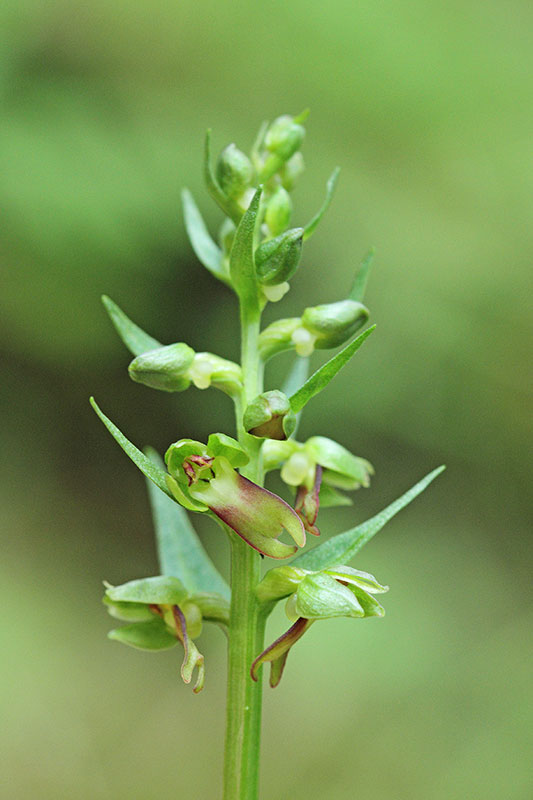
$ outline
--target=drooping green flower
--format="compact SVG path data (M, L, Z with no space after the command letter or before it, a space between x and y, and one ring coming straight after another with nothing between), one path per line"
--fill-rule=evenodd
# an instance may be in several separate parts
M175 499L189 509L202 512L211 512L255 549L273 558L283 558L293 554L305 544L305 530L301 519L284 500L239 474L235 469L245 465L248 457L237 441L222 434L212 434L209 438L207 445L191 440L179 440L168 449L165 458L169 472L167 483ZM278 540L283 530L287 531L296 544L288 545Z
M136 580L117 586L108 585L103 600L112 617L130 623L109 632L109 638L139 649L153 651L171 648L180 641L184 649L184 657L181 669L182 680L190 684L194 670L198 669L197 680L193 690L197 694L204 686L204 657L197 648L193 640L200 636L204 619L226 627L229 622L229 604L221 595L204 593L189 594L180 580L172 576L159 576Z
M388 587L382 585L371 575L344 565L333 567L319 571L311 571L289 565L270 570L256 588L256 593L261 603L268 603L288 596L285 609L292 626L254 660L251 669L251 677L257 681L259 667L266 662L271 662L270 685L274 688L280 681L290 649L316 620L340 617L361 618L384 615L385 611L372 595L388 591Z

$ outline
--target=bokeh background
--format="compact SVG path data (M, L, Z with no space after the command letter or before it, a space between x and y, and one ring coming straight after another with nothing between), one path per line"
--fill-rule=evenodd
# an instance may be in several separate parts
M280 688L266 691L262 797L269 800L370 797L375 800L530 799L533 792L531 764L531 556L527 406L532 236L533 6L523 0L429 3L419 0L312 3L293 0L266 3L148 0L4 0L0 12L0 126L2 430L1 676L3 781L6 799L219 798L222 753L225 662L223 637L213 628L199 640L207 662L207 689L197 698L179 680L179 653L142 654L105 640L111 623L100 604L103 577L117 583L157 571L144 481L104 430L87 404L90 393L135 443L164 447L180 436L204 437L213 430L232 431L230 401L210 391L165 396L127 381L128 355L107 321L98 297L105 291L155 338L238 356L235 300L198 265L184 234L178 192L188 185L215 233L222 218L201 185L203 131L212 125L216 150L233 141L247 150L261 121L310 106L305 173L295 194L295 224L306 222L322 201L325 181L336 163L343 168L335 202L306 251L291 292L267 317L296 315L305 305L338 300L349 286L354 267L371 244L378 249L367 300L379 329L328 391L310 405L301 437L317 433L337 438L377 467L371 490L358 492L353 509L327 510L321 517L325 537L369 517L441 462L449 470L365 549L356 563L390 585L385 620L317 624L292 653ZM216 528L200 520L197 527L217 564L227 573L228 548ZM272 387L289 364L281 356L268 373ZM273 639L285 624L278 614L268 632Z

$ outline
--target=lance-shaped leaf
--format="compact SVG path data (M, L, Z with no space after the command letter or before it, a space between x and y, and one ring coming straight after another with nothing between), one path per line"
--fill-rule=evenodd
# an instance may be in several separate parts
M318 570L338 564L347 562L378 532L382 529L387 522L421 493L446 467L442 466L434 470L403 495L378 514L365 522L343 533L333 537L324 543L313 548L294 559L290 564L301 568L312 570Z
M172 498L173 496L167 485L167 473L161 469L149 458L127 439L108 417L101 411L93 396L90 400L91 405L108 430L119 445L145 476L167 495Z
M186 511L175 502L157 490L149 479L147 485L156 535L158 556L161 573L179 578L191 594L202 593L217 593L228 600L230 595L229 587L213 564L204 549L190 521ZM156 451L151 448L145 448L145 454L162 470L164 464Z
M227 196L222 190L213 172L211 161L211 131L209 128L206 132L204 156L204 176L207 188L211 196L226 215L230 217L237 225L243 214L242 210L235 201Z
M242 303L249 309L258 309L258 285L254 260L254 238L262 189L260 186L255 193L249 206L238 225L230 255L230 274L232 283Z
M308 378L310 361L309 357L302 357L298 356L294 358L293 363L285 379L282 389L283 393L288 397L296 393L302 386ZM301 412L296 415L296 419L292 436L295 437L301 420Z
M341 368L345 366L362 344L375 329L375 324L361 334L315 372L296 393L291 396L290 401L292 410L296 413L302 410L310 399L324 389Z
M212 275L226 284L231 285L230 279L224 267L222 251L215 243L211 237L192 195L188 189L183 189L182 198L185 226L193 249L198 259Z
M281 636L277 639L258 656L254 661L251 667L251 676L254 681L258 681L258 671L261 665L266 662L271 662L270 685L273 689L278 685L281 679L288 655L291 648L303 635L315 620L300 618Z
M351 290L349 294L349 299L362 303L364 298L370 269L371 268L375 252L373 247L363 260L357 270Z
M330 204L335 190L340 171L340 167L336 167L327 182L325 199L320 209L317 213L305 227L303 235L303 241L306 241L313 234Z
M177 643L176 637L171 634L166 627L164 621L160 618L156 617L150 621L134 623L109 631L108 638L122 643L138 649L153 651L168 649L174 647Z
M116 330L123 342L133 355L137 356L149 351L162 347L161 343L150 336L128 318L120 308L107 296L103 295L101 299L104 306Z

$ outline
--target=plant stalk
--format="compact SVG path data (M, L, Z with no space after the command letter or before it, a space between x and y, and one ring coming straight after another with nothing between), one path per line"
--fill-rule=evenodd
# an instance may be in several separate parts
M260 579L261 567L261 555L236 535L231 535L231 601L229 633L227 703L224 780L224 800L258 800L258 786L262 689L261 681L254 682L250 675L250 668L255 656L263 650L266 617L261 614L254 590ZM246 434L242 427L242 411L246 404L262 391L262 367L258 354L258 343L260 316L258 309L248 310L241 304L242 365L244 390L240 402L236 404L238 438L249 454L251 460L242 473L251 480L262 486L262 469L260 455L260 441Z

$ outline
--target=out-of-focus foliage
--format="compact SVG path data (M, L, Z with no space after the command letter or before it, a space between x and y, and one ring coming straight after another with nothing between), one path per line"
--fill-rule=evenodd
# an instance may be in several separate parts
M0 590L5 597L2 631L2 751L9 765L4 779L12 798L216 797L222 756L225 644L216 630L201 637L209 675L202 697L184 691L173 655L132 654L105 640L108 622L100 603L102 577L116 583L155 571L151 524L142 479L98 426L86 399L93 392L134 441L164 448L182 435L204 440L214 430L231 431L231 401L208 391L161 397L127 380L128 356L101 308L99 294L108 292L135 321L160 341L186 341L197 351L214 348L227 359L238 357L233 295L199 266L186 241L179 201L180 188L188 185L214 235L221 218L201 184L203 132L212 125L215 153L231 141L246 151L261 120L312 106L304 150L307 168L295 194L294 226L312 218L334 165L342 168L334 202L306 250L291 292L271 314L297 317L305 307L338 300L339 285L348 293L356 266L371 244L378 250L365 300L379 328L330 391L311 404L300 438L324 434L367 456L377 468L373 486L356 494L354 507L323 512L323 535L349 527L374 514L442 460L449 465L444 476L372 543L355 566L384 575L391 587L385 621L352 627L347 620L314 627L295 651L283 685L265 703L264 795L274 800L312 797L447 800L454 797L523 800L531 796L530 600L527 447L531 440L527 411L533 194L532 7L521 0L430 4L417 0L320 4L117 0L79 2L4 0L0 9L0 135L2 423L2 493L3 533ZM228 556L218 531L206 524L202 538L222 570ZM289 362L281 355L268 370L269 389L279 383ZM336 640L344 656L333 664L324 655ZM194 720L198 735L191 740L184 720Z

